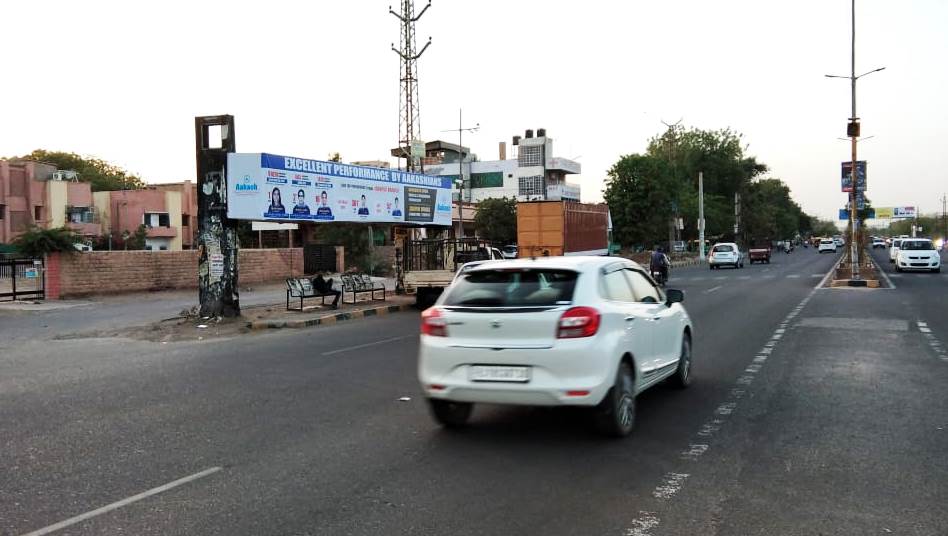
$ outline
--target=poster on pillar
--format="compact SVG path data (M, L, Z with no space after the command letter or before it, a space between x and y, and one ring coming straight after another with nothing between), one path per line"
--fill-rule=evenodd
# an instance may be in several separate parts
M227 181L229 218L255 221L396 223L451 226L451 178L393 170L261 153L233 153L228 155Z
M852 161L841 162L841 192L853 192L852 177ZM856 191L866 191L866 161L857 161L857 184Z

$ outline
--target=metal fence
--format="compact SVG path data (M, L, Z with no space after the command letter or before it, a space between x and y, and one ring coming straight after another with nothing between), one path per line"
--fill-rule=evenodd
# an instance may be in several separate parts
M0 259L0 301L7 301L21 299L45 299L45 267L42 259Z
M406 241L404 249L404 256L403 265L405 271L424 270L455 270L458 265L476 260L481 260L491 258L488 250L490 244L482 240L474 238L467 238L463 239L433 240L422 240Z

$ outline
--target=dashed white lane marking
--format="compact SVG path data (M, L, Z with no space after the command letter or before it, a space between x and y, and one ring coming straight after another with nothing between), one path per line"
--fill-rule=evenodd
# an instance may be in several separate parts
M751 278L751 276L738 276L737 279L742 280L750 280Z
M702 454L708 450L709 445L705 444L690 444L688 448L681 453L681 458L684 459L693 461L698 459Z
M789 279L800 278L800 275L798 274L790 274L786 276Z
M671 472L666 475L662 484L655 488L652 494L656 499L667 500L674 496L681 489L683 482L691 475L684 473L679 473Z
M739 401L745 396L746 392L742 387L750 384L762 368L778 341L786 331L791 320L798 315L831 274L832 269L787 316L764 346L736 382L738 386L730 390L728 400L717 407L712 418L702 424L696 434L700 441L710 441L729 417L736 409ZM665 475L662 483L651 492L656 499L664 501L669 500L680 491L689 474L670 472ZM632 520L630 526L625 532L625 536L651 536L651 530L660 524L660 520L656 513L647 511L639 511L639 516ZM710 449L710 443L700 442L691 442L681 454L681 459L690 462L695 462ZM948 363L948 357L942 358Z
M811 274L810 277L813 278L822 277L826 274L816 273L818 274Z
M714 287L713 287L704 291L705 294L708 294L716 291L722 288L723 287L719 285Z
M169 490L210 475L223 469L220 467L213 467L200 472L151 489L146 491L99 508L48 526L28 533L22 536L39 536L46 535L89 519L112 511L122 507Z
M918 329L923 335L928 342L932 350L941 361L948 362L948 352L936 336L926 322L920 320L916 322Z
M625 536L649 536L652 529L659 525L660 521L658 517L653 512L640 511L638 517L632 521L630 528L625 531Z

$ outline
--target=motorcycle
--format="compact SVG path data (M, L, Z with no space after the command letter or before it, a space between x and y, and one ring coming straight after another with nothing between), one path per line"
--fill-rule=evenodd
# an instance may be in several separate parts
M658 284L663 287L667 284L668 275L667 277L668 269L663 270L651 270L651 275L654 280Z

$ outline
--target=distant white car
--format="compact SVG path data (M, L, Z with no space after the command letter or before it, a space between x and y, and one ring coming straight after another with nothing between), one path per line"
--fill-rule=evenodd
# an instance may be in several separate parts
M837 246L835 240L827 238L819 240L818 249L818 253L828 252L833 253L837 253Z
M879 248L883 248L883 250L886 246L885 240L884 240L880 238L876 238L872 240L872 248L874 249Z
M895 259L896 270L900 272L910 270L930 271L936 273L940 272L940 257L933 242L928 239L917 239L905 239L901 240L900 247Z
M735 268L743 268L744 261L742 253L736 243L718 243L711 247L708 259L710 269L720 268L722 266L732 266Z
M683 292L658 288L642 266L623 258L578 256L487 262L465 271L422 317L417 375L435 421L449 428L465 425L475 403L546 406L577 406L590 408L597 425L608 435L626 436L634 425L636 395L666 379L683 388L691 382L692 341L693 327L682 304Z
M890 263L895 263L895 261L903 239L901 238L896 238L892 240L889 252L889 259Z
M93 251L93 249L90 245L82 243L74 243L73 245L77 251L84 252L89 252Z
M832 238L837 247L841 247L845 246L845 241L842 237L838 236L836 236Z
M518 257L518 245L508 245L503 247L501 251L504 258L510 259L514 259Z

